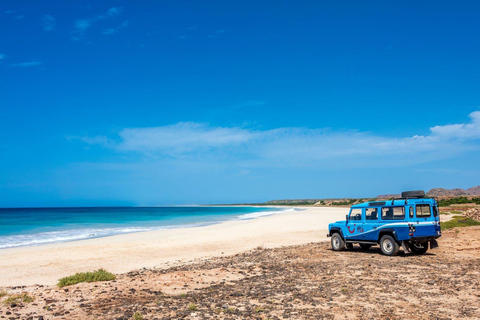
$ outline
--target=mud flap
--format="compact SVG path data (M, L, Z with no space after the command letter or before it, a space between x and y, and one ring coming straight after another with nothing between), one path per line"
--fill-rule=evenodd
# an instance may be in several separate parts
M434 239L430 241L430 249L433 249L439 247L438 244L438 242Z
M408 244L404 241L402 241L401 244L403 249L405 253L409 253L412 251L409 248Z

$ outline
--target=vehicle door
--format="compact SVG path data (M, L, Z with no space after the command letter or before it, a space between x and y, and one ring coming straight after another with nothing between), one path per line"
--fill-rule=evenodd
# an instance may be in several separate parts
M363 226L364 208L352 208L349 215L347 222L346 228L347 228L346 232L344 232L344 235L346 239L355 240L361 240L363 236Z
M366 208L365 211L365 219L363 223L363 240L368 241L376 241L378 237L378 230L377 230L379 223L378 219L378 215L379 209L377 208Z
M433 236L437 235L437 224L433 216L432 212L432 208L430 204L426 203L420 203L415 205L415 220L414 224L415 228L414 237L426 237Z

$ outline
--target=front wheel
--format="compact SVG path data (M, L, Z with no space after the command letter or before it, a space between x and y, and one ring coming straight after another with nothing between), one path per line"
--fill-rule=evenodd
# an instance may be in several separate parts
M426 253L428 250L428 243L418 244L420 243L412 243L414 244L409 244L409 247L412 253L414 254L418 254L418 255Z
M381 239L380 242L380 246L382 253L388 256L393 256L398 254L399 250L399 246L392 236L388 235L384 235Z
M336 251L340 251L345 249L345 243L339 233L334 233L331 238L331 245L333 250Z

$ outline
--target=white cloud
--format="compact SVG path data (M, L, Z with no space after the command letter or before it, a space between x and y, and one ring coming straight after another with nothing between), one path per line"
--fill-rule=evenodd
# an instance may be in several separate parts
M122 10L122 8L117 7L113 7L111 8L107 11L107 15L110 16L116 16L121 14Z
M42 63L37 61L30 61L32 62L27 62L11 64L12 67L18 67L25 68L34 67L42 65Z
M77 19L75 23L75 27L78 31L82 33L86 30L91 27L92 23L90 20L82 19Z
M120 15L122 12L122 8L117 7L113 7L109 9L104 15L98 15L92 18L84 19L77 19L75 22L75 32L74 30L75 36L71 40L79 40L85 35L86 31L94 25L98 21L114 17ZM107 35L115 33L116 29L114 28L107 28L102 31L103 35ZM128 20L119 27L117 29L126 27L128 24Z
M117 149L125 151L150 152L162 152L172 154L177 154L199 150L205 150L211 148L226 147L240 144L248 142L253 136L252 132L239 128L210 127L204 124L188 122L167 126L148 128L131 128L123 129L118 133L122 141L116 145Z
M204 156L210 158L227 158L233 161L242 162L242 166L309 165L346 165L352 167L360 166L393 165L430 162L438 159L452 157L464 152L480 149L477 139L480 139L480 111L470 114L472 121L468 123L433 127L430 134L425 136L416 135L411 137L400 138L382 137L371 133L352 130L338 131L327 129L281 128L266 130L254 130L237 127L214 127L200 123L184 122L166 126L143 128L127 128L118 132L115 140L104 137L99 141L82 138L85 142L92 144L100 144L121 152L133 152L148 155L155 155L175 157Z
M436 126L431 129L432 134L436 136L443 137L451 139L467 139L480 138L480 111L475 111L469 115L472 120L470 123L456 124L441 126Z
M51 31L55 29L56 25L56 20L53 16L46 14L42 16L41 19L43 26L43 30L46 31Z
M95 145L100 145L106 147L107 147L110 145L111 141L105 136L86 137L72 136L67 136L69 137L65 137L69 140L73 140L77 139L82 141L88 144Z

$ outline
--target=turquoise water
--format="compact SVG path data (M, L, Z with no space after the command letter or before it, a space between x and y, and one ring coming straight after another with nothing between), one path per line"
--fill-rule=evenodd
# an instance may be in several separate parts
M185 227L193 227L233 220L251 219L280 212L283 209L271 208L243 207L225 207L175 206L173 207L112 207L90 208L26 208L0 209L0 249L24 246L31 246L59 242L80 240L114 235L118 234Z

